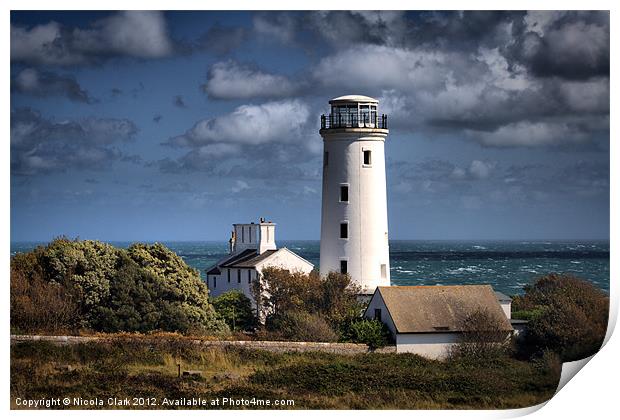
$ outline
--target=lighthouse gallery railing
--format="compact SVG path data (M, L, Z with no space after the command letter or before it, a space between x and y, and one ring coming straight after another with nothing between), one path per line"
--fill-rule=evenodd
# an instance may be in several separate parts
M321 116L321 129L342 128L373 128L386 129L388 128L387 119L387 115L384 114L373 118L367 114L362 114L361 117L355 114L348 114L330 114Z

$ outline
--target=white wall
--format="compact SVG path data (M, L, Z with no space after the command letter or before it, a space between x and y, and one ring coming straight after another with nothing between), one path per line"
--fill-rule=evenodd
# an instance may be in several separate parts
M511 302L508 302L504 303L500 301L500 305L505 314L508 319L511 319Z
M340 259L348 260L348 270L353 280L357 282L365 293L372 293L377 286L390 286L387 205L384 145L388 131L376 129L347 129L323 130L324 152L328 152L328 162L323 168L322 213L320 255L320 267L321 275L325 275L330 271L340 271ZM344 183L349 185L349 203L340 202L340 186ZM348 239L340 239L340 223L348 222ZM370 150L372 154L372 161L370 166L363 165L363 150ZM381 264L385 264L385 278L381 276Z
M459 342L459 333L438 333L398 334L397 333L396 341L397 353L414 353L427 358L436 359L441 359L447 356L451 346Z
M281 248L279 251L259 263L256 268L261 272L265 268L271 266L286 269L290 271L300 271L307 274L314 268L313 264L300 257L286 248Z
M252 299L251 294L250 282L248 280L248 275L250 275L253 282L256 279L257 273L255 269L251 268L240 268L242 269L232 268L222 268L221 270L222 274L218 276L210 275L207 276L207 285L209 289L209 295L212 297L216 297L230 290L238 289L251 299ZM216 287L213 287L213 277L217 277ZM240 269L241 273L241 282L238 281L238 273ZM228 281L228 271L230 271L230 284Z
M392 338L396 338L396 329L394 324L382 298L379 292L375 292L369 303L365 312L364 316L369 319L374 319L375 309L381 309L381 321L385 324L392 334Z

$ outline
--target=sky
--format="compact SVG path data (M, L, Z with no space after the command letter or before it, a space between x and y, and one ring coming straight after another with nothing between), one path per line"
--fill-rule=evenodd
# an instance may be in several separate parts
M268 219L277 223L277 239L320 239L322 141L319 132L321 114L329 112L328 100L345 94L362 94L379 99L379 112L388 115L390 133L385 145L390 239L474 240L479 239L609 239L609 12L507 12L211 12L28 12L11 12L11 241L48 241L57 236L114 241L227 240L232 224Z

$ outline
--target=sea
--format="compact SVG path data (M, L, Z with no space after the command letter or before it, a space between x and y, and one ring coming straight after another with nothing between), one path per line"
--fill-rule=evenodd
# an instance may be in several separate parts
M467 284L490 284L496 290L509 295L523 294L523 286L533 283L539 277L549 273L569 273L589 281L609 294L610 271L609 241L448 241L390 240L390 269L392 285L444 285ZM190 242L162 241L165 245L182 257L187 264L199 270L204 279L206 270L227 254L228 243L218 241ZM286 247L319 267L319 240L290 240L277 242L279 247ZM11 254L26 252L46 243L38 242L11 242ZM110 242L117 247L127 247L133 242Z

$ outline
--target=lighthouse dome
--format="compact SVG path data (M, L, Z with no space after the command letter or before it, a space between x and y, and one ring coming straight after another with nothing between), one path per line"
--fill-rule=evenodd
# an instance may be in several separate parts
M330 104L337 103L347 102L352 103L378 103L378 100L371 97L360 95L346 95L344 96L337 97L329 101Z

